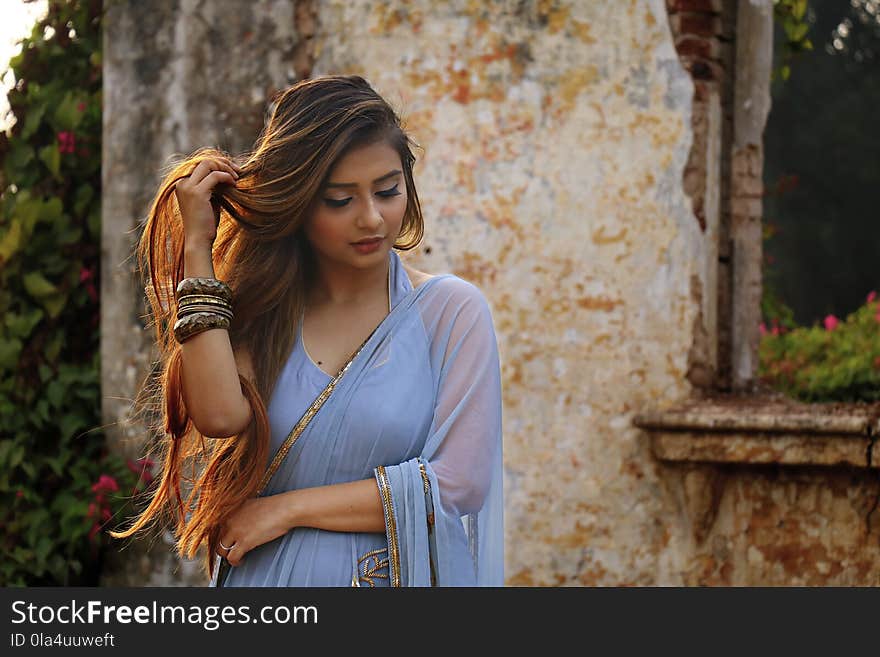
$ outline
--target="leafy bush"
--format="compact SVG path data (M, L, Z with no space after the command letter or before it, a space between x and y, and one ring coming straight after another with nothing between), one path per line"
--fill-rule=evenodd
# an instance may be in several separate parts
M7 134L0 134L0 420L0 578L0 585L96 585L105 538L100 529L127 504L126 496L150 483L149 460L125 463L108 453L100 426L99 312L101 97L101 0L48 0L48 15L37 23L10 64L17 82L7 97L16 123Z
M770 330L762 323L759 376L761 380L792 397L807 402L838 401L880 401L880 305L876 300L876 293L870 292L866 304L841 321L831 314L825 318L822 326L788 328L775 322Z
M772 72L774 79L780 78L784 81L790 78L792 63L797 56L806 51L812 50L813 45L808 35L810 25L806 17L809 6L807 0L774 0L773 5L775 23L781 30L783 37L781 52L781 61Z

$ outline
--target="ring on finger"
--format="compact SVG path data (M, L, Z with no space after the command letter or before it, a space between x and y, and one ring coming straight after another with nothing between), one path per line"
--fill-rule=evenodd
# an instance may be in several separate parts
M221 539L219 542L220 547L228 551L230 551L236 544L235 540L230 546L228 546L224 545Z

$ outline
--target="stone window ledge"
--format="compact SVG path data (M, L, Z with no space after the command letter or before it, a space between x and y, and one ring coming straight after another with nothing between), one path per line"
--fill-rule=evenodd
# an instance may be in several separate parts
M751 396L716 396L690 400L665 408L644 410L633 417L633 424L649 433L653 455L661 461L755 464L846 466L880 468L880 453L873 455L875 441L880 432L880 403L803 404L771 393Z

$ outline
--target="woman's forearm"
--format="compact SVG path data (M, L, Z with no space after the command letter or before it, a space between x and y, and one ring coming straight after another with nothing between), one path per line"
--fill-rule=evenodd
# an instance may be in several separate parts
M227 329L210 329L192 337L182 345L182 360L181 375L184 400L191 418L197 429L204 435L212 437L225 437L243 431L251 421L252 413L250 405L242 391L237 367ZM213 278L214 274L210 244L186 244L183 276Z
M357 532L385 532L383 507L375 479L367 479L358 481L296 490L278 494L283 500L282 508L287 512L288 524L291 529L297 527L309 527L332 531Z

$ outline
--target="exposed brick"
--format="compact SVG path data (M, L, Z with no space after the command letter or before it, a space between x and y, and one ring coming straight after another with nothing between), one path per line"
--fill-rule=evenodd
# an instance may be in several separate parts
M678 34L682 36L689 35L695 35L709 37L715 36L721 34L721 22L719 17L706 14L688 13L678 15L679 30Z
M759 178L752 176L734 176L733 181L733 191L734 197L760 197L764 191L763 181Z
M718 82L713 80L694 80L694 103L707 103L712 96L718 93Z
M698 193L702 194L704 192L706 183L706 175L705 164L701 166L697 166L685 171L683 178L683 186L685 191L688 195L693 197Z
M702 38L690 36L685 36L680 38L676 42L676 49L679 55L684 56L690 56L708 59L713 58L718 58L720 54L720 45L716 39L710 38Z
M670 11L694 12L715 13L720 13L722 4L721 0L667 0L667 6Z
M742 152L734 154L731 158L731 174L735 179L750 177L748 158L743 155Z
M713 81L720 81L723 77L723 69L716 63L709 60L699 59L695 59L688 57L682 57L682 63L689 72L694 80Z

